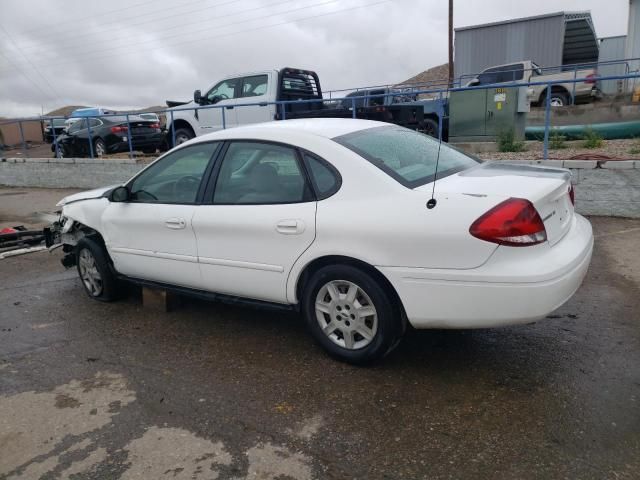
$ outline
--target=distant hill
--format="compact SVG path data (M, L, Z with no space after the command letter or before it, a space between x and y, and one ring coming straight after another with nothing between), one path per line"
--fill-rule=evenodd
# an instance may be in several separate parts
M90 107L75 105L65 106L51 111L45 114L45 116L69 116L74 110L82 108L88 108ZM139 109L129 110L121 110L123 111L114 110L115 113L134 113L151 112L155 112L163 110L167 108L166 106L152 106Z
M65 106L51 111L45 114L45 116L67 116L71 114L74 110L81 108L87 108L86 106L74 105L70 106Z
M448 63L447 63L430 68L398 84L399 85L404 85L415 84L424 85L424 89L432 88L445 87L448 81ZM420 98L429 98L429 93L424 95L420 95Z

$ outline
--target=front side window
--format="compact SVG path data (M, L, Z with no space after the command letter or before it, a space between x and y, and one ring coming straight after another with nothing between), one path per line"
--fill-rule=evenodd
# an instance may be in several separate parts
M385 126L358 131L332 139L358 154L379 168L406 187L412 188L432 182L435 177L437 161L438 165L437 178L442 178L477 165L478 161L444 143L440 145L437 140L429 136L399 126Z
M242 92L242 97L263 96L267 91L268 79L268 75L255 75L257 76L245 77L243 81Z
M499 75L498 68L492 68L484 71L478 77L478 84L483 85L499 83Z
M311 194L298 160L296 152L293 148L272 144L256 142L242 142L238 141L230 144L221 166L216 183L213 204L275 204L304 202L311 200Z
M207 100L211 103L222 100L231 99L235 98L235 92L236 86L242 79L229 79L223 81L219 83L215 86L208 92L206 96Z
M195 202L199 188L208 165L219 143L201 143L179 149L167 155L142 172L130 185L131 195L131 201L147 203L172 203L191 204Z

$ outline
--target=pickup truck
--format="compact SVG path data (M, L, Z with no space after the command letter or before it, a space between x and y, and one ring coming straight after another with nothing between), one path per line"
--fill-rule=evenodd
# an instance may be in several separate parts
M597 70L593 68L563 71L558 73L544 73L542 68L531 61L523 61L491 67L486 69L465 85L474 86L504 83L519 83L542 82L550 81L554 83L551 90L551 106L560 107L572 104L572 97L575 103L592 101L599 93L597 86ZM533 105L538 106L544 106L546 101L547 87L543 85L532 85L530 97ZM574 79L585 79L580 82L570 82Z
M177 145L197 136L226 128L262 122L300 118L316 118L320 117L349 118L354 116L352 105L323 99L318 75L312 71L290 68L277 69L231 76L216 83L203 94L200 90L195 90L192 102L181 102L167 101L168 110L167 115L168 143ZM384 121L400 125L417 130L421 129L424 119L424 113L420 105L407 104L390 109L374 105L356 105L356 118ZM192 107L215 105L222 108L211 108L197 109ZM276 101L302 101L299 103L274 104Z
M415 129L435 138L439 137L440 120L442 116L443 140L447 140L448 130L448 99L446 95L441 98L435 98L419 100L415 87L401 87L384 87L368 89L359 89L348 94L341 102L344 107L350 107L355 103L356 108L369 107L375 107L392 111L405 108L409 105L413 107L421 105L423 109L423 122ZM356 97L355 101L350 99Z

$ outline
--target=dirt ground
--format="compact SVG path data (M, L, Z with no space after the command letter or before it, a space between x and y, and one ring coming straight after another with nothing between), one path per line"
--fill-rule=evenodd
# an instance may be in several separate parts
M331 360L310 338L298 316L187 299L169 314L143 308L139 291L132 287L124 299L110 304L96 302L85 296L75 270L63 270L57 253L42 252L0 261L0 479L18 479L346 479L637 479L640 468L640 260L640 221L592 217L596 238L593 262L582 287L571 300L544 320L527 326L475 331L409 331L397 350L373 367L357 368ZM25 189L23 194L1 195L11 189L0 189L0 222L8 215L19 224L38 220L37 212L47 212L67 192Z

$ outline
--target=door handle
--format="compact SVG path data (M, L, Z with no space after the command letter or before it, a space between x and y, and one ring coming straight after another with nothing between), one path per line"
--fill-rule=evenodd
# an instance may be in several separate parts
M186 227L186 223L185 219L181 218L170 218L166 220L165 221L165 225L167 228L176 230L183 229Z
M305 225L302 220L286 219L278 222L276 226L276 230L280 233L286 235L299 234L303 233L305 229Z
M490 119L493 117L493 111L490 110L486 113L488 114L487 118Z
M224 108L229 109L234 109L234 106L227 106Z

